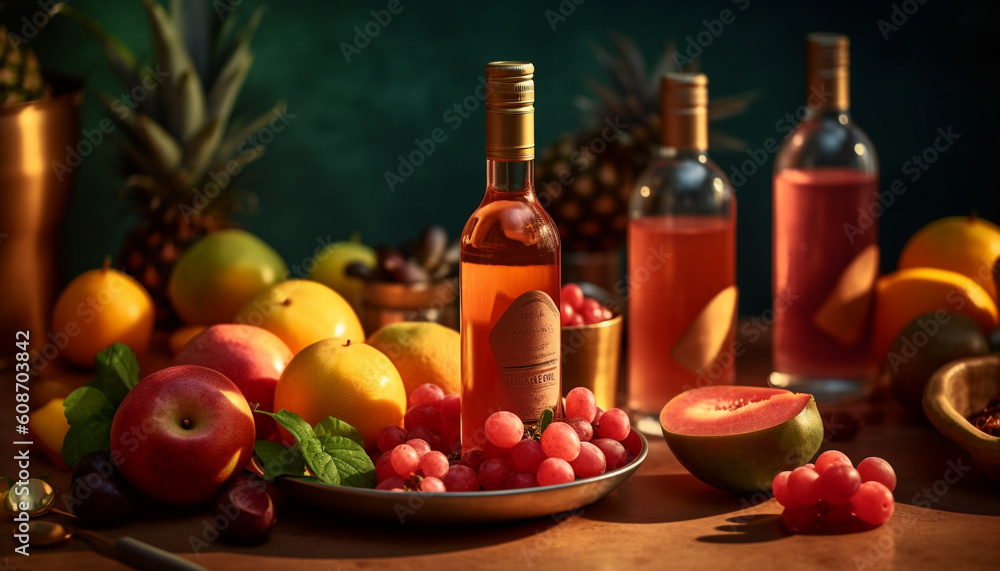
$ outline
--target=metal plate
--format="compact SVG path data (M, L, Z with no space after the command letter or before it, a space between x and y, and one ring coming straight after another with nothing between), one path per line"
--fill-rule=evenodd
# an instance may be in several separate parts
M648 453L648 442L642 434L637 432L642 444L639 454L628 465L602 475L559 485L515 490L431 493L413 492L396 492L329 485L313 480L286 476L277 479L276 483L290 495L313 506L366 518L404 523L460 523L493 522L533 518L573 510L590 504L611 493L629 478L646 458Z

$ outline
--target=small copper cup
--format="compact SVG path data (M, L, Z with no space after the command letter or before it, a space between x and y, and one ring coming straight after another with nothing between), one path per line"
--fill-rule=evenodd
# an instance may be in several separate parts
M408 284L388 282L369 282L365 284L363 296L362 323L366 334L370 335L385 325L403 321L428 321L438 323L458 330L458 312L457 308L458 290L458 282L456 278L433 283Z
M592 284L579 283L586 296L595 298L611 310L615 315L612 319L597 323L578 326L565 326L561 328L562 380L563 394L576 387L585 387L591 390L595 395L597 406L605 410L615 407L620 366L621 343L623 324L623 317L612 297L608 292Z

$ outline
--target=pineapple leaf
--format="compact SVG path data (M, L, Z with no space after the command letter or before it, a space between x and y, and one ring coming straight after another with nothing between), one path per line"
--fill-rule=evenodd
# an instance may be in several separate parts
M760 97L760 90L752 90L737 95L719 98L715 98L710 101L708 111L712 121L722 120L745 113L751 104Z
M215 160L219 161L223 161L237 154L241 145L245 142L249 141L250 137L262 129L275 117L284 114L286 107L285 102L281 101L275 107L243 126L237 129L231 129L224 141L220 146Z
M249 49L249 38L242 40L234 53L219 74L208 96L208 116L224 124L228 123L229 118L236 100L243 85L253 61L253 56Z
M245 27L239 30L235 30L237 19L231 15L224 19L217 36L215 50L220 66L224 67L243 44L249 45L262 19L264 12L264 6L258 6L251 15ZM221 71L214 76L219 76Z
M114 143L126 156L127 160L132 162L138 169L144 172L153 172L157 169L149 160L147 154L139 150L133 142L124 139L120 137L111 137Z
M709 144L711 148L716 149L732 151L745 151L748 147L748 143L744 140L738 138L715 130L710 130L709 135Z
M209 172L224 172L231 170L238 172L243 170L246 166L262 157L265 151L265 147L261 145L256 145L234 156L219 160L216 165L211 168Z
M63 14L78 23L96 37L118 78L127 89L142 85L142 80L146 74L139 71L136 57L131 50L95 20L84 14L72 6L65 3L60 3L53 6L49 12L50 17L59 14ZM149 112L148 107L151 103L151 98L147 98L141 104L144 110Z
M673 40L668 40L663 53L654 67L653 71L650 75L646 87L646 92L652 96L658 93L662 76L669 72L679 72L684 71L678 65L676 45Z
M199 77L193 63L182 42L175 22L155 0L143 0L150 26L154 49L154 59L163 69L167 75L163 83L167 95L162 99L167 109L167 122L171 131L181 142L187 142L205 122L205 97Z
M207 124L184 146L184 161L191 173L191 177L196 180L200 178L218 148L221 135L220 120L216 118Z
M181 166L182 151L174 137L153 119L145 115L139 114L136 121L140 137L154 160L154 164L164 173L170 173Z
M199 76L204 83L207 79L208 65L210 54L210 41L212 29L209 6L205 0L170 0L170 11L179 31L181 38Z

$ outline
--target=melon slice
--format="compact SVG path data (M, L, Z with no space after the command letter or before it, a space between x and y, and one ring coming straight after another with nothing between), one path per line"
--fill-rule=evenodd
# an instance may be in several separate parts
M738 288L733 284L719 292L707 303L674 345L670 356L679 364L692 371L697 371L709 365L720 353L731 329L735 325L738 299Z
M710 386L689 390L673 398L661 411L660 422L665 440L679 462L698 479L720 489L738 492L769 491L774 476L779 472L796 468L807 463L818 450L823 440L823 425L813 396L780 389L738 386Z
M853 346L862 335L874 296L874 285L878 276L879 258L879 247L873 244L865 248L855 256L842 273L833 289L813 317L813 321L816 326L831 336L844 346Z

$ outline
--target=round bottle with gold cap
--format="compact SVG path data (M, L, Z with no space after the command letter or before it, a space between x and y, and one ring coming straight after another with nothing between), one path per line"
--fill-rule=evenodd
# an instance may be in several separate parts
M661 125L663 146L658 156L638 178L630 200L630 220L628 230L628 277L629 281L628 318L628 404L640 431L659 433L658 413L670 398L689 388L711 384L733 384L735 377L735 357L732 350L737 306L735 242L736 200L727 176L708 156L708 79L704 74L668 73L661 80Z
M560 238L554 222L538 202L534 191L534 67L528 62L497 61L487 65L485 76L487 184L484 199L465 225L460 240L460 271L462 408L461 433L463 450L486 446L485 421L491 413L503 410L516 413L526 425L537 423L544 409L558 411L561 401L560 332L559 304L560 280Z
M871 321L874 285L879 266L878 221L882 206L878 204L878 158L870 140L851 118L849 84L849 39L842 34L812 33L806 38L806 100L795 116L802 120L783 143L775 159L773 189L772 281L775 319L773 331L773 371L769 382L774 386L810 393L819 401L839 401L863 396L873 385L876 374L876 359L871 353Z

